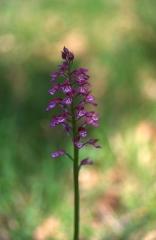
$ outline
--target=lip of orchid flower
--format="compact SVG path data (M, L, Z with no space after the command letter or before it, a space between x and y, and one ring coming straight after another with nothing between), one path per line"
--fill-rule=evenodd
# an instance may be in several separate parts
M98 139L90 139L83 145L89 145L87 144L94 146L96 148L101 148L101 146L97 143L98 141Z
M67 116L66 115L64 112L63 114L61 114L57 116L53 117L50 123L50 127L52 127L52 128L60 124L64 124L66 121Z
M78 76L76 76L76 81L79 85L83 85L88 84L88 78L86 77L82 74Z
M59 75L59 72L57 71L55 71L51 73L51 80L52 82L56 81Z
M65 94L67 93L71 93L72 92L72 88L69 81L65 81L62 85L61 83L61 86L60 86L62 90Z
M79 119L84 116L86 115L87 111L85 110L83 105L79 104L76 108L76 115L77 119Z
M89 75L85 74L87 73L87 69L80 68L78 69L74 71L73 71L72 75L74 76L75 80L79 85L83 85L88 84Z
M62 149L56 151L52 153L51 154L52 159L53 158L57 158L62 156L65 155L65 151Z
M46 111L48 111L56 107L56 105L61 103L62 102L62 98L56 98L52 100L48 103L47 109L46 107Z
M72 102L72 98L68 96L66 97L62 100L62 104L69 105L71 105Z
M88 77L89 79L89 75L86 73L88 73L88 69L86 68L81 67L77 69L72 72L73 74L77 74L78 75L82 74Z
M86 158L80 161L80 167L83 165L92 165L93 163L93 161L91 159L87 158Z
M101 146L97 143L98 141L98 139L90 139L87 141L83 143L79 140L81 140L81 136L79 134L76 138L75 136L74 143L74 145L79 149L80 149L88 145L91 145L96 148L101 148Z
M72 127L67 123L62 123L62 125L67 133L70 134L72 129Z
M76 148L80 149L85 145L81 142L80 141L80 136L76 136L74 139L74 143L75 147L78 147Z
M98 121L99 119L97 114L93 111L89 112L87 112L85 118L86 116L85 122L86 124L91 125L95 127L98 127Z
M80 94L86 96L89 94L89 89L88 88L84 86L80 86L77 91L79 95Z
M79 149L81 149L83 147L83 143L79 142L75 142L75 146Z
M83 127L79 127L78 130L78 135L83 138L87 136L87 130Z
M96 104L95 99L93 95L89 94L87 96L86 94L85 101L87 103L89 103L95 106L97 106L97 102Z
M60 88L60 84L58 84L54 85L50 90L49 88L48 92L50 95L54 95L59 89Z

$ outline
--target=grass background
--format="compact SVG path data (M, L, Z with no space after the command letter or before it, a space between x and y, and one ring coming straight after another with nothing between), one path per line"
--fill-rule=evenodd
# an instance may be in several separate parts
M60 51L64 45L71 49L76 54L76 65L84 66L90 69L92 87L99 104L98 110L100 114L100 127L90 134L100 139L102 149L97 151L89 148L84 150L81 157L88 155L96 161L93 167L87 167L83 169L80 176L81 190L81 232L82 240L146 240L155 239L156 213L155 207L156 189L155 179L156 175L156 165L155 161L156 149L156 73L155 69L156 59L156 5L154 0L95 0L65 0L30 0L26 1L14 0L0 0L0 7L0 154L0 240L26 240L31 239L40 240L49 239L58 240L71 239L72 233L72 168L68 159L60 159L52 162L49 153L61 146L71 151L70 143L60 130L50 130L48 125L50 117L44 110L47 104L50 74L56 67L60 60Z

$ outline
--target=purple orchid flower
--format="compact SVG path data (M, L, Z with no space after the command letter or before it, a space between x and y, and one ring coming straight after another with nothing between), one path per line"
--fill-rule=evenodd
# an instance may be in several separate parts
M62 54L63 63L58 66L58 69L51 74L52 80L52 86L49 90L49 94L53 96L53 95L62 94L61 97L56 97L51 99L46 110L49 111L55 108L61 113L57 116L54 116L51 121L50 126L53 127L60 125L64 126L65 131L66 131L72 135L72 131L71 122L67 116L68 114L71 115L71 107L73 107L73 114L76 119L77 123L77 129L74 134L75 134L73 142L78 149L79 149L89 144L95 147L98 145L93 143L89 140L84 142L81 140L87 137L87 127L90 126L97 127L99 119L97 114L93 111L88 112L85 108L85 105L89 103L95 106L97 105L94 97L91 93L89 81L88 69L84 68L79 68L71 71L72 63L74 59L74 54L64 47ZM65 76L61 83L60 76ZM79 122L80 118L82 120Z
M84 147L89 145L95 148L100 148L100 145L98 143L98 139L93 139L88 137L88 127L98 127L99 118L97 113L94 111L87 111L86 107L88 104L94 107L97 106L95 99L91 92L89 80L88 69L84 68L73 69L74 54L65 47L64 47L61 54L62 58L62 62L58 67L51 75L51 81L50 81L52 85L49 90L49 94L52 98L49 102L46 111L52 111L59 112L51 118L50 127L53 128L57 126L62 126L63 128L71 138L73 146L74 151L74 155L73 157L63 149L60 149L50 154L52 158L56 158L64 156L64 155L68 157L73 161L74 181L74 196L75 202L74 219L75 223L74 234L74 240L79 240L79 183L78 179L81 166L88 165L94 163L88 158L79 161L79 151Z

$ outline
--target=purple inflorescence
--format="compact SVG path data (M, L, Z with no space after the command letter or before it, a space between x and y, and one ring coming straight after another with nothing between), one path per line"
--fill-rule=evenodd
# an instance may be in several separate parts
M59 112L51 118L50 127L61 125L70 136L72 136L72 141L75 147L79 149L87 145L91 145L96 148L101 147L97 143L98 139L92 139L84 140L88 137L88 132L87 127L89 126L98 127L98 115L93 111L86 111L86 105L89 104L96 106L97 105L94 97L91 93L89 81L88 69L84 68L79 68L72 71L72 65L74 58L74 54L64 47L62 53L62 57L63 61L58 67L56 71L51 74L51 81L52 85L48 92L52 96L56 96L50 100L46 109L48 111L55 109ZM64 150L59 150L51 154L52 158L58 157L64 155ZM85 159L80 163L83 165L90 164L91 160ZM74 118L76 122L76 127L73 134L73 126L72 119Z

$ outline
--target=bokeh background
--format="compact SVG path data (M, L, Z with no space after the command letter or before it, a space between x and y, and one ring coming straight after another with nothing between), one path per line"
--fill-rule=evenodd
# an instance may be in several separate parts
M47 92L49 87L50 74L56 67L60 60L60 52L64 45L71 49L76 55L76 64L90 69L92 88L99 104L98 109L100 116L100 127L89 133L94 137L98 137L102 146L101 150L84 149L81 156L90 156L96 163L92 166L83 168L80 175L81 193L81 240L156 240L156 105L156 4L155 0L55 0L0 0L0 240L64 240L71 239L73 214L72 203L72 169L70 161L64 158L53 161L50 157L50 152L61 146L71 151L70 142L60 129L53 130L49 129L50 114L45 113L45 108L49 99Z

